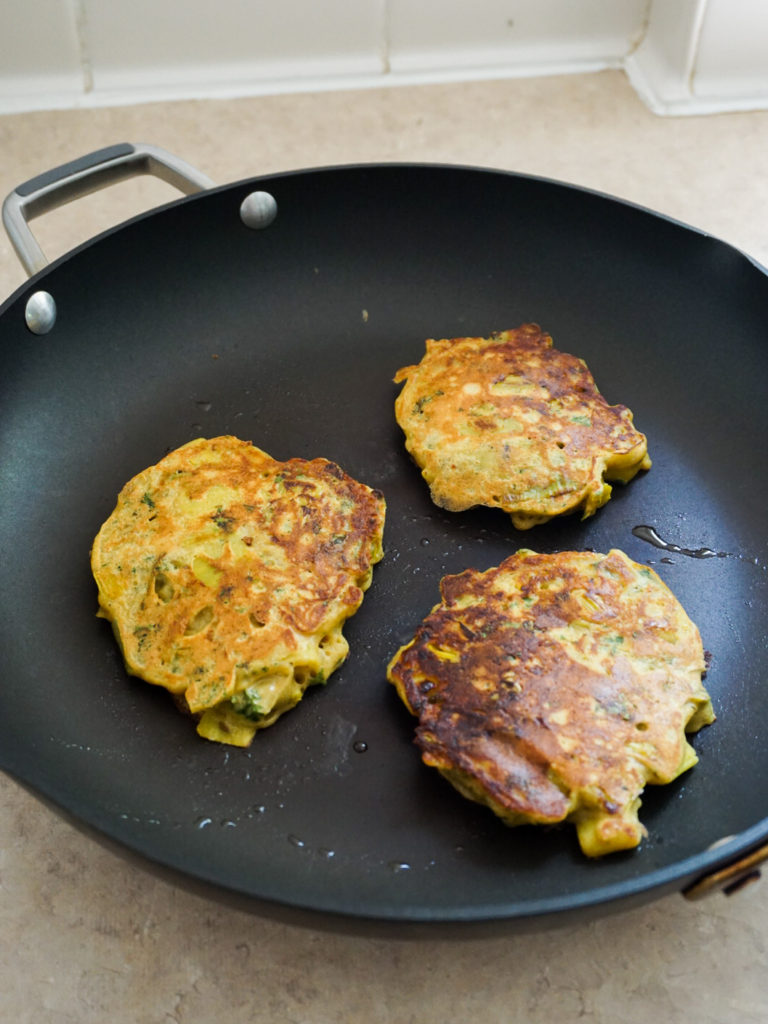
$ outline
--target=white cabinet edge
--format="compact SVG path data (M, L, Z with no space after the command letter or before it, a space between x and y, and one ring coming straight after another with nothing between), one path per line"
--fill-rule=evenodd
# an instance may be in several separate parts
M768 81L763 89L736 95L726 86L719 92L711 88L706 92L695 93L692 89L681 87L680 81L660 80L651 74L645 62L637 60L633 54L623 61L623 67L632 86L640 98L653 113L663 116L693 116L719 113L757 111L768 109Z
M657 115L676 116L768 109L768 60L752 73L748 86L728 74L702 73L702 66L717 55L717 45L722 49L749 38L754 22L730 0L650 0L644 33L637 46L624 57L623 66L632 85L645 104ZM714 16L730 18L731 37L727 40L714 38L706 29Z

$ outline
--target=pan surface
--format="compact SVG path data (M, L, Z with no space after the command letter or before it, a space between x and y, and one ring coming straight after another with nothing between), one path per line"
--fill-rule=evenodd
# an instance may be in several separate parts
M58 261L11 297L0 310L0 545L4 575L0 611L0 767L98 837L185 882L267 913L307 915L311 923L349 927L548 922L639 901L675 889L768 836L768 705L762 694L767 670L768 552L766 548L768 384L768 276L744 255L717 240L628 204L555 182L473 168L389 165L321 169L250 180L176 202L102 236ZM701 763L670 786L646 789L641 816L650 834L638 850L590 862L580 854L573 829L508 829L422 765L412 740L414 723L385 679L386 662L438 599L438 581L443 574L495 565L522 545L542 551L618 547L659 571L699 627L712 660L707 682L719 720L693 739ZM87 562L92 539L128 478L193 437L227 433L252 441L277 458L325 456L387 496L386 553L361 609L345 628L352 652L342 669L244 751L203 742L162 692L126 675L108 624L95 618L96 593ZM585 358L608 402L628 404L648 439L653 465L586 523L572 517L519 534L503 514L483 509L454 515L435 508L393 421L394 371L421 358L425 338L486 333L536 320L562 349ZM39 287L55 296L59 317L51 334L36 338L24 327L24 302ZM271 192L279 212L270 228L252 231L239 220L240 203L254 188Z

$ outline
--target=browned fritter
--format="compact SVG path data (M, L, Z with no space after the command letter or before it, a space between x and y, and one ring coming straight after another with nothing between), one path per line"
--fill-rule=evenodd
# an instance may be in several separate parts
M174 693L183 707L200 718L198 732L210 739L242 745L300 700L307 685L324 682L345 658L349 647L340 630L345 620L357 610L371 581L373 564L381 558L385 505L382 495L351 477L327 459L277 461L252 444L230 436L190 441L129 481L119 495L117 505L93 542L91 564L99 590L100 614L112 622L129 671Z
M440 584L442 600L425 619L410 642L391 660L388 675L408 709L420 719L415 738L425 763L438 769L466 796L487 805L508 824L550 824L568 820L575 823L583 851L591 857L636 846L646 832L636 816L645 784L670 782L698 760L685 735L714 720L710 699L701 681L705 666L700 633L658 574L614 549L606 555L584 552L540 554L523 549L494 568L445 577Z
M632 413L623 405L609 405L600 393L584 361L554 348L551 337L534 324L524 324L516 329L493 334L489 338L467 337L426 341L426 353L419 364L400 369L393 380L405 383L395 403L396 418L405 434L406 447L422 471L435 504L455 512L477 505L499 507L510 514L514 526L523 530L561 514L580 511L585 519L610 499L611 487L607 480L629 481L639 470L650 468L646 437L634 427Z

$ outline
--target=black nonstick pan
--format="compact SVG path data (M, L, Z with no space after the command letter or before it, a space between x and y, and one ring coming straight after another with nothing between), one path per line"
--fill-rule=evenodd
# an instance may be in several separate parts
M0 537L3 583L0 599L0 767L92 835L174 879L255 911L322 927L440 935L548 925L639 903L675 890L698 891L722 871L731 885L764 854L768 836L768 530L768 412L768 275L740 251L682 225L612 198L547 180L463 166L391 165L319 168L204 189L112 230L35 273L0 309ZM712 660L706 681L719 719L693 739L701 762L669 787L648 787L640 815L650 833L639 849L590 862L580 854L573 828L507 828L420 763L411 719L384 678L387 661L436 602L441 575L496 564L522 545L542 551L619 548L660 572L699 627ZM108 624L98 618L88 550L124 481L193 437L226 433L250 440L277 458L325 456L387 496L386 552L361 609L346 627L351 656L329 682L242 751L202 741L165 693L127 676ZM585 358L607 400L631 407L654 463L586 523L573 516L520 534L503 513L479 509L454 515L434 507L393 418L394 371L421 358L425 338L489 332L538 321L561 349ZM193 192L205 184L152 147L115 146L21 187L7 200L9 230L23 255L20 221L111 177L153 169ZM31 271L44 262L26 246Z

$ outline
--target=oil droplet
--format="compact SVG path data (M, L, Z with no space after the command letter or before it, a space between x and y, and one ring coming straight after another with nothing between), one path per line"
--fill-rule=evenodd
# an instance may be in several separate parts
M220 826L224 828L235 828L237 825L236 821L229 819L224 819L220 822Z
M430 542L429 538L425 537L422 537L420 541L421 546L427 546L431 543Z
M664 540L653 527L646 525L639 525L632 528L633 535L649 543L658 548L669 552L681 554L695 558L703 559L716 557L721 558L728 557L728 552L716 551L707 547L702 547L694 549L684 547Z
M304 841L295 835L289 834L287 838L290 843L294 846L298 848L304 848L306 845L305 841Z
M254 805L253 811L258 814L263 814L266 810L266 806L262 804Z
M327 859L331 859L335 856L335 852L333 849L321 847L318 852L321 856Z
M202 829L207 827L212 824L212 819L208 817L202 817L197 820L196 824L198 829Z
M402 873L411 870L411 866L408 862L393 861L388 863L388 867L395 873Z
M360 740L353 742L353 750L357 753L362 753L368 751L368 746L367 742Z

